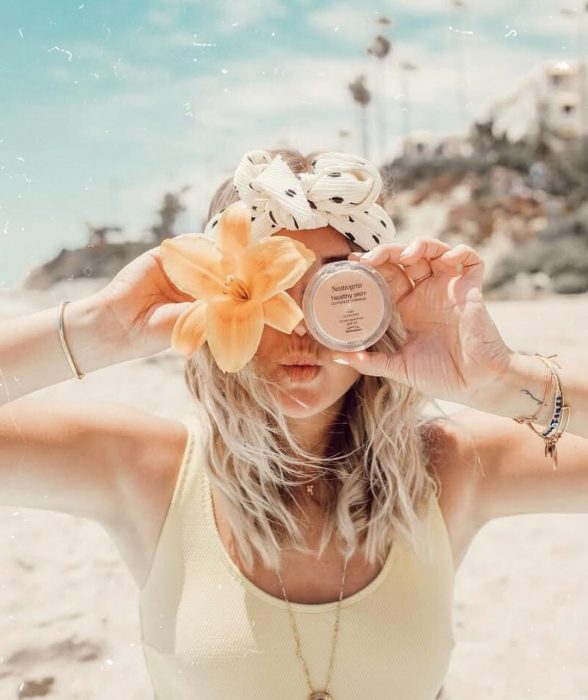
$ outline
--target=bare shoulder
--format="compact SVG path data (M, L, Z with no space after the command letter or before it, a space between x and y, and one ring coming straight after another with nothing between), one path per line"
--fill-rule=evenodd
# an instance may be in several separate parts
M56 511L93 520L103 527L119 549L132 574L138 578L144 570L154 547L170 501L187 439L187 428L181 421L160 417L129 405L112 402L56 402L23 397L0 407L0 504Z
M479 498L480 483L484 473L484 463L491 459L494 432L491 423L493 417L465 407L448 417L437 418L422 426L422 436L429 461L429 465L440 487L439 502L447 527L453 551L455 568L459 567L473 539L484 523L480 513Z
M177 455L181 452L187 429L180 421L165 419L125 404L112 402L57 402L23 397L0 408L0 504L53 510L95 520L110 530L125 521L136 500L140 503L144 500L143 491L150 492L154 483L158 489L168 479L172 479Z
M36 508L61 512L94 520L108 528L113 526L120 517L120 484L124 482L138 454L139 437L147 427L146 416L130 406L109 402L58 402L27 397L22 397L0 407L0 504Z
M550 456L546 454L542 440L530 430L508 417L499 416L467 408L456 415L456 428L461 435L459 439L467 453L472 454L477 466L474 472L473 489L476 516L479 527L494 519L516 515L535 513L587 513L588 507L588 439L566 432L558 444L558 466L553 464Z
M157 416L138 409L134 409L128 417L127 430L128 439L133 443L132 460L121 473L118 484L122 516L111 534L138 586L142 587L150 568L173 494L182 460L188 441L188 429L181 420Z

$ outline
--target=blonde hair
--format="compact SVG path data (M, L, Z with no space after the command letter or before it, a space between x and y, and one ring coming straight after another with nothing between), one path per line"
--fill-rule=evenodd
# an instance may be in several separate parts
M347 392L341 414L333 422L325 455L321 456L303 448L290 433L272 385L260 372L255 358L237 373L222 373L205 343L198 352L186 361L184 375L188 387L202 411L202 422L205 429L206 468L210 479L223 494L228 504L227 520L246 568L251 573L257 555L266 567L279 570L280 549L287 547L309 554L295 512L298 505L292 487L299 487L311 476L324 480L322 509L325 519L318 552L320 558L332 536L342 538L344 555L350 558L360 546L368 563L383 562L393 541L399 538L419 552L424 551L425 534L421 509L440 488L430 471L421 428L426 421L421 416L426 397L413 389L385 378L362 375ZM404 342L405 332L396 310L386 333L371 349L389 353L396 351ZM229 178L219 187L210 204L208 219L239 198ZM279 153L296 174L307 169L313 158L287 148L268 151L273 156Z

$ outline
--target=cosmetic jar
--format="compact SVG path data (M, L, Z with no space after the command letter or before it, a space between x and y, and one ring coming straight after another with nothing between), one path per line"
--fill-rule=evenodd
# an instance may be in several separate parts
M387 283L380 273L370 266L360 262L344 260L325 265L315 273L306 286L302 302L302 309L306 325L309 331L318 342L334 350L347 351L359 351L371 346L383 336L391 320L392 312L392 301Z

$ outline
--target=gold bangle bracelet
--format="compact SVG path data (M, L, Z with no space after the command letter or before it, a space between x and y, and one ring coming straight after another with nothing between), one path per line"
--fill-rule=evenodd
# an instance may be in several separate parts
M80 380L84 378L85 374L79 371L74 361L66 341L65 338L63 324L64 308L70 301L62 301L59 308L58 321L58 329L62 347L67 360L75 376Z
M549 456L552 458L554 471L558 467L557 443L566 429L570 418L570 407L565 402L563 388L559 374L553 365L560 366L554 361L550 361L557 355L552 355L545 357L537 353L533 353L548 367L550 374L548 381L549 387L555 382L554 412L547 429L542 431L536 430L532 425L538 414L539 410L533 416L516 418L514 420L519 423L525 423L532 431L543 439L545 446L545 456Z

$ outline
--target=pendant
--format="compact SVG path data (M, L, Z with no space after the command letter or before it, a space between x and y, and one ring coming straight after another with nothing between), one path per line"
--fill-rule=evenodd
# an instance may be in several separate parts
M333 700L332 696L326 691L313 691L309 697L309 700Z

